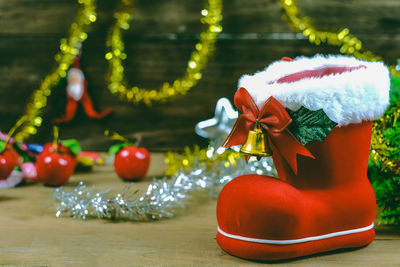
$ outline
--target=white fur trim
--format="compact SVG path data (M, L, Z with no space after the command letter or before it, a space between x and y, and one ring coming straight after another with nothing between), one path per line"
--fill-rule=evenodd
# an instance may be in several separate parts
M69 75L74 75L74 74L79 76L82 79L80 80L84 80L85 78L83 73L81 69L77 68L73 67L75 68L70 68L68 71L67 75L67 79L71 76Z
M332 121L337 122L339 126L351 123L358 123L364 120L372 120L379 117L383 114L389 103L390 78L388 69L383 63L363 61L348 56L327 56L317 55L311 58L301 57L296 58L292 61L276 61L263 70L252 75L243 75L239 81L239 86L247 89L260 108L270 96L275 97L282 105L291 110L296 111L302 106L314 111L322 109ZM275 83L280 78L298 72L326 67L355 67L362 65L366 67L338 74L333 74L321 77L306 78L290 83Z
M83 72L78 68L72 68L68 71L67 80L68 78L69 80L72 75L76 75L78 76L80 81L78 82L74 82L68 81L67 89L66 89L69 96L71 97L76 101L80 101L83 95L84 91L84 80L85 78Z
M81 83L72 84L68 84L67 89L66 89L69 96L73 98L76 102L77 101L81 100L82 97L84 92L84 86L83 82L79 82Z

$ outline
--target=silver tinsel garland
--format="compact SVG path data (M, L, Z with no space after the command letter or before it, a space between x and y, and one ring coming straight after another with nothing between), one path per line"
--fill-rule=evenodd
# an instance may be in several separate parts
M196 131L199 135L211 140L211 145L207 151L208 167L205 162L195 164L192 170L188 173L182 170L177 171L172 177L165 177L161 179L154 179L144 194L133 189L133 183L125 189L123 193L113 195L107 190L99 192L82 182L73 190L68 192L62 187L55 190L54 197L58 203L56 217L64 215L71 216L77 219L85 220L89 217L96 217L100 219L120 219L136 221L147 221L173 217L178 213L183 210L190 204L189 200L200 194L207 195L213 199L217 198L224 185L236 177L246 174L263 174L276 177L276 172L271 158L264 158L259 161L251 161L247 164L243 158L236 158L232 161L218 161L219 156L226 150L220 146L228 135L238 115L227 98L223 98L218 100L213 118L200 122L196 125ZM197 156L194 162L201 162Z
M123 192L112 196L108 189L97 193L93 187L88 187L84 182L80 182L76 188L68 192L62 187L55 190L54 197L58 204L56 216L59 217L63 215L72 216L73 218L85 220L89 217L96 217L100 219L119 219L137 221L143 221L156 220L173 217L179 212L185 209L189 205L189 201L196 193L206 194L213 199L217 198L219 193L224 185L236 177L241 175L255 173L276 176L276 172L273 166L272 158L264 158L260 161L252 161L247 164L242 158L236 160L234 164L227 165L222 162L208 169L204 166L195 167L190 173L186 173L181 170L171 177L165 177L161 179L154 179L144 194L133 190L134 184L130 184Z

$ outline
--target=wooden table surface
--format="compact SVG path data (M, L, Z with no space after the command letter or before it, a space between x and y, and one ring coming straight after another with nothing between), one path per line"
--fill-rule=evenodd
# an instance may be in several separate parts
M0 191L0 265L25 266L259 266L267 263L253 262L234 257L222 251L218 246L215 239L216 231L216 200L203 200L196 203L178 217L166 220L142 223L123 221L113 222L105 220L91 219L85 222L67 217L55 218L55 202L51 196L55 188L45 187L39 184L34 184ZM331 253L273 264L275 266L400 266L400 229L391 227L378 225L376 240L365 248L339 253ZM99 190L107 188L120 193L128 184L119 180L114 173L111 166L101 166L88 173L75 174L67 187L73 188L79 181L84 180L93 185ZM148 177L162 173L164 167L162 155L154 155ZM144 189L151 182L149 178L142 182L135 183L135 187Z

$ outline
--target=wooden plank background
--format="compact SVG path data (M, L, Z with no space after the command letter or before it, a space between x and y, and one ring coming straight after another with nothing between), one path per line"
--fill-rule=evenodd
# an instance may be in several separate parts
M98 19L90 30L88 39L84 44L81 64L88 80L88 89L97 110L110 106L115 110L113 115L100 121L89 120L80 109L75 120L62 126L62 138L74 137L81 141L84 149L105 150L111 144L103 135L104 128L113 129L128 137L140 133L143 137L143 144L153 151L180 150L186 145L200 144L205 146L207 141L195 135L193 130L196 122L212 117L216 101L221 97L226 96L232 99L238 78L245 73L252 73L263 68L271 62L284 56L313 55L317 53L339 53L336 47L323 46L315 47L300 35L292 32L287 23L282 20L278 0L237 0L225 1L223 15L223 31L218 41L216 51L203 74L203 79L184 97L167 104L155 104L151 109L141 105L135 106L120 101L118 97L110 94L105 81L108 66L104 58L106 33L112 22L112 14L117 1L98 0ZM0 130L8 131L23 112L25 105L34 89L38 87L42 78L52 69L60 38L66 36L66 32L78 9L78 4L73 0L0 0ZM199 20L204 1L194 0L136 0L131 28L124 36L128 57L126 61L126 75L130 83L150 88L158 87L165 81L172 81L183 74L190 54L202 28ZM348 27L352 33L363 41L364 47L383 57L388 64L394 64L400 53L400 1L396 0L323 0L319 1L299 0L298 4L304 14L310 16L321 29L331 30ZM51 125L49 119L63 115L65 100L64 82L54 89L45 112L45 121L38 134L28 142L45 142L50 140Z

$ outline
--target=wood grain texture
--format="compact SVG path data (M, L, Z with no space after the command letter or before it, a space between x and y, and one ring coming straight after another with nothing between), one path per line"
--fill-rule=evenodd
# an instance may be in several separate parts
M259 266L261 263L239 259L224 252L219 248L215 239L216 233L216 201L205 198L194 198L188 209L175 218L159 221L143 223L123 221L112 221L92 219L84 222L67 217L55 218L55 202L52 198L53 188L36 184L1 191L0 200L0 264L15 266L208 266ZM400 229L387 226L378 226L376 228L377 236L373 243L364 248L336 253L332 252L275 264L271 266L399 266ZM110 189L114 193L120 193L128 185L118 179L110 166L96 167L92 173L75 174L68 185L68 189L75 187L79 181L84 180L98 190ZM134 189L145 190L151 181L151 176L161 174L163 170L163 155L153 154L148 177L142 182L133 184Z
M101 121L88 120L81 109L72 123L62 125L62 138L74 137L82 142L84 149L104 150L111 144L103 136L103 130L109 128L128 136L139 134L144 136L143 144L153 151L180 150L186 145L200 144L204 146L208 142L194 134L193 127L199 121L212 117L216 101L225 95L232 100L238 78L245 73L252 73L262 69L270 63L284 56L313 55L317 53L338 53L337 48L322 45L318 47L312 45L299 34L292 33L287 23L283 21L277 0L242 0L224 1L224 30L218 41L216 51L203 74L203 79L184 97L168 104L155 104L151 109L141 105L135 106L120 101L118 97L109 93L105 78L108 66L104 59L106 34L112 22L112 14L117 1L99 0L98 18L89 32L89 38L84 44L81 64L88 80L88 89L97 110L110 106L115 110L113 115ZM21 114L33 90L39 86L41 79L52 69L60 38L64 37L78 7L75 1L65 0L16 0L12 1L0 0L0 81L0 130L7 131ZM156 89L165 81L171 81L183 75L190 54L202 28L199 22L203 1L193 0L136 0L132 25L124 37L128 57L125 63L126 76L130 84ZM395 0L363 1L325 0L321 1L299 0L298 4L304 14L313 18L316 24L327 30L349 27L352 33L361 39L365 47L382 56L388 64L394 64L399 53L400 2ZM50 119L62 115L65 102L65 83L63 80L53 91L45 112L45 121L38 134L28 142L44 142L49 140L51 128Z

